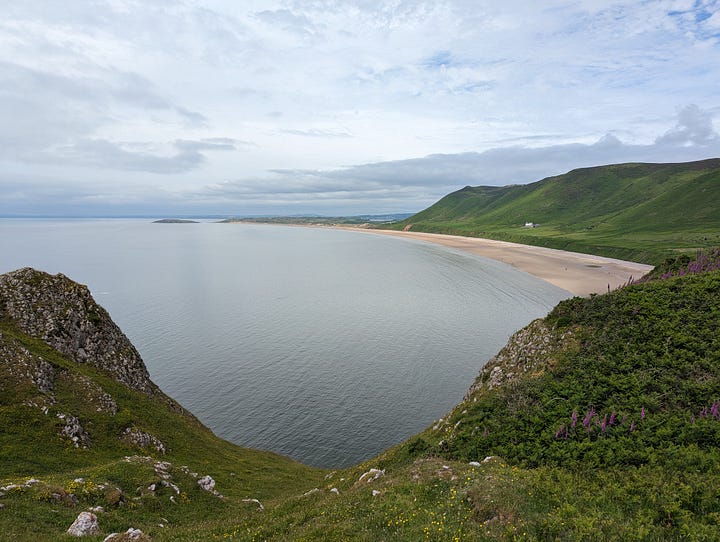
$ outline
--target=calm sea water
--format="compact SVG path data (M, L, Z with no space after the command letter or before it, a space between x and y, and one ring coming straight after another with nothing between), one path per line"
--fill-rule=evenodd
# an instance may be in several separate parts
M544 314L569 293L504 265L430 244L356 232L274 226L217 224L153 224L146 220L18 220L0 219L0 273L27 266L64 274L89 286L97 301L106 308L142 354L154 381L220 436L241 445L272 450L312 465L339 467L362 461L422 430L458 403L483 364L502 347L511 333Z

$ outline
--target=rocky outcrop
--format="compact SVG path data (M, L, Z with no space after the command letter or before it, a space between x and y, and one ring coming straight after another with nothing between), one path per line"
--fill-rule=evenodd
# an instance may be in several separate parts
M122 533L112 533L105 538L102 542L118 542L141 541L150 540L150 538L146 535L139 529L137 529L130 527L126 532Z
M60 431L61 436L69 439L76 448L87 448L90 443L90 438L84 429L79 419L71 415L63 413L57 413L57 416L64 424Z
M50 394L55 386L56 372L52 365L40 357L33 354L21 345L13 341L6 340L0 332L0 374L6 374L19 384L33 385L43 394Z
M543 319L538 319L511 336L505 347L484 366L473 384L465 395L465 400L469 399L475 392L481 389L490 390L514 381L522 377L541 373L553 366L558 353L570 347L573 343L573 333L569 330L559 331L551 327Z
M99 384L86 376L76 373L63 372L60 377L74 382L75 386L83 392L85 401L94 407L97 412L107 413L114 416L117 412L118 408L117 403L111 395L102 389Z
M76 519L68 529L67 533L72 536L79 537L90 535L96 535L100 534L100 531L96 515L90 512L81 512Z
M22 332L41 339L49 345L77 363L87 363L103 370L130 388L151 395L158 394L158 389L151 381L144 363L137 351L104 309L95 302L86 286L77 283L60 274L52 275L29 268L24 268L0 276L0 318L11 318ZM48 391L52 385L52 373L43 366L38 366L39 375L33 379L41 391Z
M164 455L167 451L164 443L149 433L138 430L138 429L129 427L123 432L122 440L129 443L144 449L152 449Z

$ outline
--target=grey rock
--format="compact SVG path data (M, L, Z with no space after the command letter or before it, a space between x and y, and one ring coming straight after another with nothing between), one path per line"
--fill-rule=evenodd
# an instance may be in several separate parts
M200 487L205 490L211 492L215 489L215 482L213 478L207 475L199 479L197 482Z
M149 433L141 431L135 428L127 428L122 435L122 440L145 449L152 448L161 454L165 454L167 450L164 444L158 439ZM161 469L165 471L167 469Z
M385 474L385 469L379 469L371 468L370 470L364 473L359 477L358 482L365 480L367 482L371 482L377 479Z
M35 372L32 377L32 379L40 392L47 393L53 391L55 376L55 371L52 365L42 359L39 359L36 368Z
M136 529L131 527L124 533L112 533L103 539L103 542L126 542L138 540L148 540L147 536L139 529Z
M96 515L90 512L81 512L76 519L68 529L67 533L73 536L80 537L88 535L94 535L101 534Z
M88 403L92 404L97 412L101 412L108 413L114 416L118 409L117 404L110 394L104 391L98 383L91 379L79 373L67 373L62 376L73 380L82 390Z
M552 328L542 320L538 319L511 336L505 347L484 366L473 384L465 395L464 400L468 400L475 392L483 388L489 390L509 384L525 376L538 375L552 366L559 353L571 347L574 338L571 330L560 332Z
M60 430L60 434L70 440L76 448L87 448L90 443L90 438L82 426L78 418L68 414L58 413L57 417L66 423Z
M107 312L95 302L86 286L75 283L62 274L52 275L29 268L0 275L0 317L8 317L14 320L20 330L29 335L40 338L49 345L76 362L91 364L109 373L117 380L132 389L141 391L149 395L155 395L159 390L151 381L147 370L138 352L109 316ZM36 386L51 390L52 382L48 375L39 375Z

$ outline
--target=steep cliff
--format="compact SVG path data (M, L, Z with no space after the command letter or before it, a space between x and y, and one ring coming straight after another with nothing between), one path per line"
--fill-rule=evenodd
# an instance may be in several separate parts
M190 530L210 517L221 518L230 506L240 515L258 508L253 499L261 502L287 492L298 494L318 484L324 473L272 453L243 448L220 439L166 395L150 379L142 358L103 308L96 304L87 288L59 274L54 276L28 268L0 275L0 540L66 540L68 527L93 517L91 533L106 535L138 527L154 538L177 539L176 527L182 525ZM208 539L203 533L190 539Z
M151 380L146 367L138 352L104 309L95 302L86 286L77 283L60 274L52 275L30 268L24 268L0 276L0 318L12 320L23 333L41 339L51 347L78 363L90 364L107 373L131 389L153 396L160 391Z

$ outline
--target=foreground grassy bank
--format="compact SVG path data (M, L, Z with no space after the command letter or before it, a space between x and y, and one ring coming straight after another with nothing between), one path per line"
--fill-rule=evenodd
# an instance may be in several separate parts
M462 403L422 433L360 466L331 472L308 468L271 454L243 449L217 439L188 414L179 413L166 403L128 389L93 368L67 360L38 339L23 334L7 317L1 327L3 346L47 360L58 372L48 415L36 407L49 396L2 365L0 415L2 447L0 530L9 538L20 540L65 540L64 531L81 510L101 505L104 511L97 514L103 533L88 539L101 541L107 532L138 528L155 540L599 540L717 540L720 536L720 321L720 252L714 251L698 261L678 258L655 270L652 278L604 295L563 301L551 314L518 332L483 370ZM57 431L62 424L53 413L72 410L92 437L88 448L77 448ZM166 452L117 440L129 424L157 437L167 448ZM97 384L117 401L117 413L101 412L87 380ZM200 487L198 480L209 473L222 498Z

